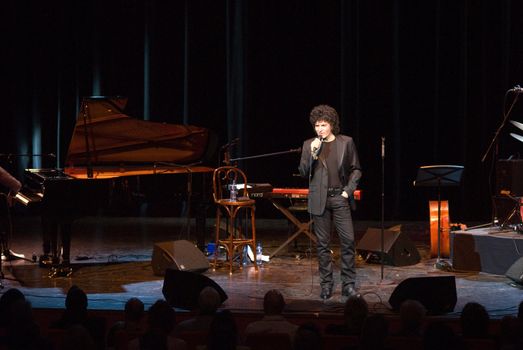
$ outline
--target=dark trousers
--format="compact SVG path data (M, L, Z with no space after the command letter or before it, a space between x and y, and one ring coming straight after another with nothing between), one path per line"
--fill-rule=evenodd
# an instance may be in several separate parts
M334 283L333 274L333 264L330 246L331 234L330 236L332 222L334 223L340 242L341 268L341 277L342 289L350 285L354 285L356 277L355 260L354 232L350 208L347 199L340 195L336 195L327 197L326 207L323 215L313 215L314 230L318 240L317 245L320 280L320 284L322 288L332 288Z

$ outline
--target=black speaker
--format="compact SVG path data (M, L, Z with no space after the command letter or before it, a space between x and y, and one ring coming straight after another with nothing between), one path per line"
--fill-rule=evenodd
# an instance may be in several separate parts
M506 270L505 276L509 278L518 284L522 284L523 286L523 257L519 258L516 262L511 265L507 271Z
M455 276L437 276L433 277L415 277L404 280L395 288L389 299L389 303L394 311L399 311L402 302L409 299L418 301L424 305L428 313L434 315L441 314L453 311L457 301L457 296L455 280Z
M189 310L192 310L198 307L198 298L200 293L205 287L209 286L215 289L219 295L222 304L227 298L227 296L223 289L214 281L204 275L192 272L176 270L168 268L165 272L164 282L162 290L165 299L171 306Z
M523 159L516 159L510 160L506 159L497 161L496 166L496 194L509 194L513 196L523 196L523 183L520 178L523 178Z
M398 226L391 229L384 230L384 263L388 265L399 266L413 265L419 263L421 259L418 251L413 243L407 236L401 232L401 227ZM381 229L375 228L368 228L366 232L356 246L358 253L365 257L367 262L374 263L381 263Z
M209 269L209 261L201 251L191 242L184 240L160 242L154 245L151 264L152 264L153 273L159 276L163 276L167 268L171 268L184 271L197 272L203 272Z

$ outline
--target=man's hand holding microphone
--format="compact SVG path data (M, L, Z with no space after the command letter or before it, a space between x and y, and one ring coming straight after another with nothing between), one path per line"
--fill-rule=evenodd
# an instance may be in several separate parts
M320 154L323 143L323 140L319 137L317 138L315 138L311 143L311 153L314 160L317 160L319 155Z

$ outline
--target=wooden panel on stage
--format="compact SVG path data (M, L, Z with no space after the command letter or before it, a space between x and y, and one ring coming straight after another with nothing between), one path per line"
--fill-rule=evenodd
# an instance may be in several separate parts
M491 227L464 231L451 231L451 258L454 269L461 271L477 271L500 275L504 275L511 265L521 257L521 253L523 250L523 235L511 230L502 231L497 227Z
M442 200L440 206L440 222L441 236L440 257L450 257L450 244L449 233L450 229L449 222L450 222L449 215L449 206L447 200ZM438 257L438 201L429 201L430 219L430 225L431 257Z

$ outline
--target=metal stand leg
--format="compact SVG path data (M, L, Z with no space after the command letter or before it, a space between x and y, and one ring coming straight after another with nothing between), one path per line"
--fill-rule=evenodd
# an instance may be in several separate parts
M521 214L521 205L522 207L521 198L519 197L515 197L509 196L515 203L513 208L509 216L501 223L500 228L503 229L507 228L507 226L512 229L518 232L519 233L523 233L523 220ZM509 223L510 221L515 215L517 218L517 224L516 224L511 228Z

